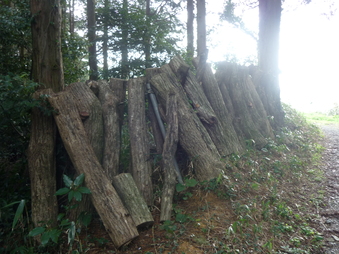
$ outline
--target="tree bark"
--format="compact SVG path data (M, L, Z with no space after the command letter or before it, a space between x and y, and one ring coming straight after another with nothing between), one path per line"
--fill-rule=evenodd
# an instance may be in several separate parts
M48 99L54 109L58 112L54 116L56 122L62 139L73 164L79 174L84 173L86 186L90 189L93 204L101 218L106 229L116 247L118 248L128 243L139 235L138 234L135 224L108 178L104 173L87 136L80 117L81 113L76 108L73 97L69 92L65 91L54 95Z
M281 0L259 0L259 30L258 53L258 57L259 69L262 70L255 75L259 75L255 79L258 80L258 92L265 108L269 116L273 117L273 122L276 128L283 125L284 114L282 109L280 97L279 76L279 43L280 25L282 6Z
M165 65L159 69L147 69L147 76L151 77L149 82L153 85L158 101L162 108L166 108L166 99L168 94L172 91L176 91L178 95L178 108L179 130L179 136L180 144L187 153L193 162L196 175L199 181L210 180L217 177L222 171L223 166L221 162L219 153L212 140L189 103L184 91L180 83L178 83L178 78L173 73L168 65Z
M99 99L101 103L102 107L103 118L104 124L104 148L102 165L105 172L111 181L113 180L113 177L117 175L119 171L119 160L121 143L121 139L119 112L119 106L120 100L114 93L110 88L108 83L105 81L99 81Z
M97 80L98 78L98 73L97 60L96 53L97 55L96 48L96 29L95 0L87 0L87 21L88 35L87 33L89 44L90 44L88 49L89 51L89 67L90 75L89 79L92 80Z
M35 226L41 225L40 222L55 226L58 212L57 201L55 194L56 189L55 151L56 129L53 118L42 113L39 109L35 108L32 112L32 120L31 135L28 150L28 164L31 182L32 212L32 220ZM36 0L31 0L30 4L32 19L32 49L33 47L32 72L33 80L39 84L39 89L46 88L50 88L55 92L62 90L64 85L63 72L63 66L61 50L61 9L59 0L40 1ZM37 99L41 95L46 94L46 92L39 90L34 95Z
M193 58L194 54L194 4L193 0L187 0L187 54L188 58Z
M237 154L243 152L244 148L242 143L238 138L237 134L232 123L231 115L228 111L224 101L220 90L217 82L211 68L207 63L203 66L199 63L195 62L195 64L198 69L197 77L198 81L202 86L204 93L211 105L215 113L218 120L216 125L219 125L219 127L215 126L211 126L212 130L209 132L214 138L216 145L220 151L221 155L226 156L235 153Z
M224 63L219 63L216 75L219 85L229 92L229 98L231 99L233 110L233 123L241 140L253 140L256 147L260 149L267 144L267 138L274 139L273 131L267 117L267 115L260 98L249 75L248 68L239 66L231 63L223 62Z
M177 102L176 95L174 92L169 94L167 101L167 121L167 129L162 157L163 159L164 182L164 186L162 192L160 221L162 222L171 219L172 206L174 191L175 191L176 177L174 161L178 140L178 125L177 106Z
M147 135L145 111L145 85L146 81L145 78L138 78L136 79L132 79L128 81L128 118L131 149L132 161L132 175L137 185L147 204L149 205L153 205L153 191L151 178L152 170L149 158L150 158L150 154L149 143Z
M104 130L102 110L100 102L87 84L78 82L79 83L74 83L68 86L66 89L73 97L78 110L81 114L83 122L84 127L88 138L93 149L95 153L97 160L101 163L103 159L104 143ZM93 211L93 207L91 203L90 196L84 195L81 201L74 208L69 211L69 216L71 220L77 220L81 212L86 212L90 213Z
M122 201L129 212L133 220L138 228L140 229L149 227L153 225L154 221L146 203L144 199L140 193L133 178L131 174L127 173L123 173L118 175L113 178L113 184Z
M197 56L199 59L199 64L201 64L201 66L204 66L206 62L208 57L208 53L206 43L206 5L205 0L197 0Z

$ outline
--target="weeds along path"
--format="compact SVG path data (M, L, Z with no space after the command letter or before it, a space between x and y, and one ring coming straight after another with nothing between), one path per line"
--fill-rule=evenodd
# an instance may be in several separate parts
M326 179L326 186L327 194L325 202L326 205L321 212L322 219L323 223L325 240L325 254L339 254L339 124L332 124L330 125L324 125L320 126L323 131L325 135L325 143L324 145L326 149L323 155L323 168L325 175Z

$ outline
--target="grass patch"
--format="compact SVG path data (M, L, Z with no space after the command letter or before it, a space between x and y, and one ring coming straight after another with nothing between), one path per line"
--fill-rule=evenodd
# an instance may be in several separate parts
M327 125L328 124L339 124L339 115L330 115L322 113L303 113L303 115L307 120L308 121L315 124Z

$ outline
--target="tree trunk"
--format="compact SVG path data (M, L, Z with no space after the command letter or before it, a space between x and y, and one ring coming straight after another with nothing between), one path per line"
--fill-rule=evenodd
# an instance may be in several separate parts
M148 205L153 205L153 191L151 178L152 170L149 158L150 158L150 154L149 143L147 135L145 111L145 88L146 78L138 78L136 79L132 79L128 81L128 118L130 139L132 160L132 175L140 191Z
M194 4L193 0L187 0L187 56L192 59L194 55Z
M208 57L208 53L206 43L206 5L205 0L197 0L197 55L199 59L199 64L201 64L201 66L204 66L206 62Z
M122 34L120 50L121 50L121 78L124 79L128 79L129 77L129 73L128 54L128 33L129 35L128 26L128 16L127 18L128 10L128 0L123 0L123 6L122 21L122 25L121 30L122 28L121 34Z
M163 160L164 182L164 186L162 192L160 221L162 222L171 219L172 205L176 182L176 177L174 161L178 140L178 124L177 107L177 103L176 94L169 94L167 101L167 115L166 119L167 125L167 129L165 141L162 156Z
M109 8L110 8L108 0L105 0L104 4L103 23L103 43L102 47L103 55L103 79L107 80L109 75L108 70L108 37L109 39L108 32L108 28L109 12Z
M97 80L98 78L98 73L97 60L96 53L97 55L96 48L96 27L95 6L95 0L87 0L87 17L88 38L89 44L90 44L88 49L89 51L89 67L90 75L89 79L92 80Z
M256 74L257 75L256 80L258 80L258 92L269 116L273 117L273 122L276 128L283 125L284 114L282 109L280 97L279 76L279 43L280 23L282 7L281 6L281 0L259 0L259 30L258 53L259 68L261 72Z
M196 175L199 181L210 180L217 177L222 171L223 166L220 160L220 156L216 147L200 121L194 110L189 103L184 91L180 83L178 83L178 78L173 73L168 65L165 65L159 69L147 69L147 76L150 77L150 82L153 86L158 99L158 101L162 108L166 108L166 100L169 93L176 91L178 95L178 108L179 130L179 141L184 150L185 150L193 162Z
M113 184L125 206L131 215L131 216L137 227L141 229L149 227L153 225L154 221L146 203L144 199L140 193L132 176L128 173L124 173L118 175L113 178Z
M144 40L144 46L145 62L145 66L146 68L150 68L152 66L151 57L151 38L150 33L151 20L150 22L151 16L151 0L146 0L146 23L146 27L147 27L144 31L143 42Z
M32 220L35 226L41 225L40 222L55 226L58 212L57 201L55 194L56 190L55 149L56 129L53 118L42 113L39 109L35 108L32 112L32 120L31 135L28 150L28 164L31 182L32 212ZM40 1L36 0L31 0L30 4L32 19L32 40L33 54L32 70L33 80L39 84L39 89L46 88L50 88L55 92L62 90L64 85L62 56L61 51L61 9L59 0ZM38 99L40 95L47 94L43 91L39 91L34 96Z
M247 140L260 149L267 144L267 138L274 139L273 131L267 117L267 115L260 98L249 75L247 67L242 67L231 63L223 62L218 65L216 76L220 87L222 87L229 92L229 99L231 100L233 109L233 123L238 134L241 140Z
M88 138L80 117L82 113L75 104L73 96L69 92L65 91L54 95L48 99L52 106L58 113L54 115L62 140L75 168L79 174L84 173L86 186L90 189L92 202L101 218L106 229L116 247L118 248L128 243L139 235L138 234L135 224L108 178L105 174L97 158Z

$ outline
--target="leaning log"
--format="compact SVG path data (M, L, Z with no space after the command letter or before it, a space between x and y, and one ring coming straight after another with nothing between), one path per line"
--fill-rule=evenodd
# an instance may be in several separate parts
M168 65L166 65L159 69L147 69L147 77L150 77L150 82L153 87L159 103L162 108L166 109L166 100L169 93L176 91L178 95L177 101L178 105L179 138L181 145L193 162L195 172L198 180L210 180L219 176L222 171L223 166L220 160L219 152L196 114L190 104L181 85L178 81L178 79L173 73Z
M167 115L166 119L167 125L167 130L162 154L163 162L164 186L163 186L161 202L161 208L160 221L162 222L171 219L172 205L176 182L176 177L174 161L174 157L176 152L178 140L178 127L177 104L177 95L174 93L170 93L167 100Z
M154 221L146 203L144 199L139 191L133 178L131 174L127 173L123 173L113 177L113 185L118 193L125 206L131 215L132 218L136 225L138 229L147 228L153 225Z
M91 195L92 202L102 220L105 227L113 242L117 248L127 244L139 235L138 234L135 224L108 178L105 174L91 146L80 117L80 112L78 111L74 102L74 98L69 92L65 91L52 95L48 100L57 113L53 114L66 149L77 172L85 174L85 184L91 191Z
M232 63L224 62L223 63L219 63L216 75L220 87L225 87L229 93L233 105L234 115L234 125L240 137L245 140L253 140L256 147L261 148L267 144L267 138L274 139L273 131L267 117L267 115L262 102L255 88L251 78L249 75L247 67L243 67Z
M81 82L77 82L69 85L65 90L72 94L74 101L79 112L88 138L98 160L101 164L102 159L104 138L103 135L103 125L102 110L100 102L88 85L92 82L90 82L87 84ZM91 213L93 209L89 195L84 195L81 201L74 208L69 211L69 218L74 221L78 219L79 215L83 212Z
M218 150L221 156L226 156L233 153L239 153L244 150L240 142L232 124L232 119L225 105L218 86L211 69L206 63L206 67L200 70L201 75L197 79L191 70L186 71L187 65L181 57L177 56L171 60L169 64L172 70L181 81L186 93L191 101L192 106L196 111L198 115Z
M150 154L149 143L147 135L145 108L145 78L139 78L135 79L128 80L128 117L130 141L131 146L132 168L132 175L140 191L148 205L153 205L153 191L151 178L152 170L149 158L150 158Z

